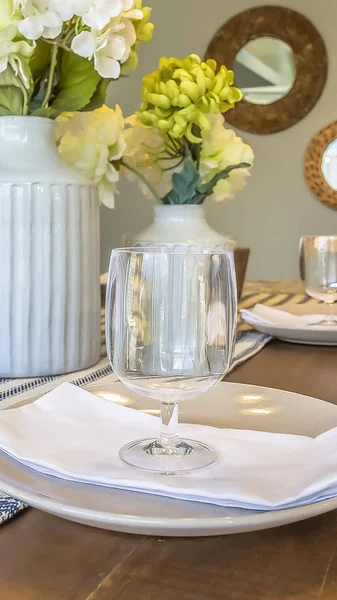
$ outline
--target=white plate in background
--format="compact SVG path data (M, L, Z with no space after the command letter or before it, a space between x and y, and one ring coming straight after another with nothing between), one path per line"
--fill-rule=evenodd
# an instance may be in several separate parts
M337 346L337 326L307 326L292 328L294 327L286 327L270 324L257 323L250 319L248 315L242 315L242 319L256 330L260 332L265 333L284 341L301 344L312 345L316 345ZM322 318L326 315L327 309L323 304L303 303L305 304L294 304L290 302L283 305L274 307L275 309L290 313L299 316L315 314L319 315L322 314ZM334 306L332 313L337 316L337 306Z

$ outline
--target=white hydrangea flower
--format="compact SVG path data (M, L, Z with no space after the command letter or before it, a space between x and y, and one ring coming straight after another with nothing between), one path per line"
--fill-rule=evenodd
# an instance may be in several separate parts
M49 39L55 39L61 33L63 22L69 19L74 15L73 10L72 3L67 0L16 0L15 7L20 10L24 18L19 22L18 27L21 34L29 40L36 40L42 37Z
M126 13L125 16L127 18L142 19L142 12L138 10L134 9L135 0L97 0L93 2L92 0L73 0L74 4L75 13L81 16L84 24L96 30L103 30L111 21L111 20L121 16L122 13Z
M19 41L14 41L17 34L17 27L14 25L9 25L1 30L0 31L0 73L3 73L10 65L17 77L19 75L27 90L30 86L30 81L23 63L24 60L30 57L34 50L34 46L23 40Z
M13 0L1 0L0 5L0 27L1 29L7 26L7 25L14 24L17 19L15 19L14 15L15 9L14 5Z
M130 21L125 20L125 23L120 23L108 28L104 31L84 31L74 38L71 47L74 53L90 60L94 58L94 65L97 72L104 78L109 78L116 79L120 76L121 66L129 57L132 45L136 42L136 36L134 28Z
M48 0L47 5L48 3L49 10L57 14L62 20L64 22L69 20L76 14L74 2L79 0L65 0L67 1L59 0Z
M133 19L138 20L143 18L143 12L140 10L135 8L135 0L123 0L123 11L122 16L127 19Z

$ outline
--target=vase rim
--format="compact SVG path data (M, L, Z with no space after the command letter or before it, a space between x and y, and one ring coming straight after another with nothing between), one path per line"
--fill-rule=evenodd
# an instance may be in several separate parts
M194 204L190 203L192 204L160 204L156 206L156 209L165 208L176 208L180 209L185 208L199 209L203 208L204 205L202 204Z
M37 122L42 124L43 122L49 125L53 124L54 126L55 122L53 119L46 117L42 117L30 115L3 115L5 116L0 116L0 121L3 122L20 122L18 121L27 122L29 119L32 123L33 120Z

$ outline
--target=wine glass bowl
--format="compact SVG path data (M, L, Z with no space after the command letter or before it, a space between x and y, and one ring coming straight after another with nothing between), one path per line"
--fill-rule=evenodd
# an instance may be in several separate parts
M307 295L326 304L331 313L313 325L333 326L337 325L337 320L331 312L331 308L337 300L337 236L306 236L301 238L300 245L300 272L302 281Z
M162 425L159 439L135 440L120 450L120 458L131 466L162 473L179 473L208 466L217 460L217 451L203 443L192 440L180 440L178 434L178 403L204 393L224 377L231 363L235 342L237 308L234 263L232 253L228 251L182 248L130 248L114 250L111 256L107 290L106 313L106 334L108 355L114 371L118 377L127 387L144 396L160 401Z

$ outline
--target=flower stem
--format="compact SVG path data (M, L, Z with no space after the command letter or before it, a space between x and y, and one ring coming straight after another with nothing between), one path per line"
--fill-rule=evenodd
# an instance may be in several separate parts
M144 183L147 187L158 203L161 205L162 201L159 195L152 184L141 174L139 170L132 166L122 160L120 164L130 171Z
M67 44L70 39L73 35L74 31L73 32L73 27L70 27L68 31L64 37L62 41L62 47L67 48L68 50L71 49L67 47Z
M49 75L47 88L45 96L41 108L45 108L48 106L52 91L55 71L57 65L58 49L59 49L57 44L55 44L52 48L51 57L51 61Z

